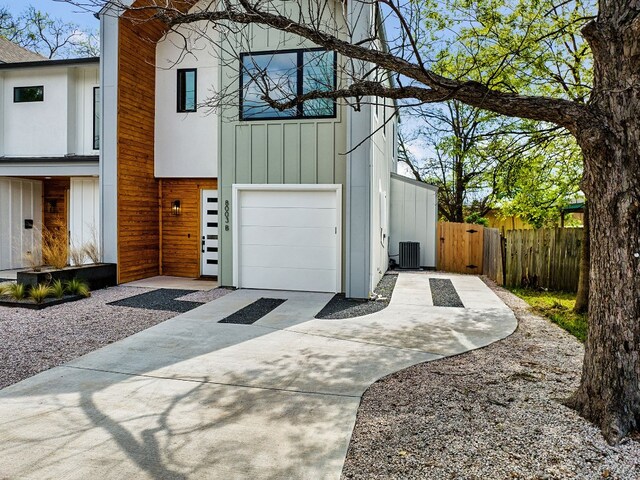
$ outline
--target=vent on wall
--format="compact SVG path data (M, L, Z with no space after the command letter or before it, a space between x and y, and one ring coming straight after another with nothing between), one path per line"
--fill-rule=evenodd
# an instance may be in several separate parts
M420 242L399 242L399 267L406 269L420 269Z

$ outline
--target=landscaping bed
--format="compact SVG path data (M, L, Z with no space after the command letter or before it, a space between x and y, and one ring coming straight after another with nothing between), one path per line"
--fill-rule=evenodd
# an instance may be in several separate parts
M343 479L601 479L640 479L640 441L629 439L616 446L608 445L597 428L561 403L578 387L584 350L579 341L546 319L536 315L526 303L506 290L493 286L496 292L514 311L519 321L518 329L510 337L484 348L453 357L414 366L386 377L370 387L362 399L342 475Z
M93 292L90 297L77 302L54 306L43 310L29 310L0 307L0 389L43 371L62 364L89 352L129 336L178 315L178 312L146 309L141 304L136 308L108 304L154 290L146 288L118 286ZM231 291L226 289L213 290L193 293L177 299L205 302L211 301Z
M57 269L51 268L44 268L40 271L26 270L17 273L17 282L27 285L32 286L49 283L56 280L66 281L77 279L86 282L91 290L95 290L111 286L117 285L117 265L108 263L68 266Z
M28 298L19 300L7 299L4 297L0 297L0 306L12 308L24 308L38 310L49 307L79 300L86 297L79 295L64 295L62 298L56 298L50 297L45 299L38 303L33 300Z
M344 294L336 294L315 317L318 319L339 319L352 318L377 312L382 310L388 306L394 289L397 278L397 273L387 273L382 278L378 284L374 292L379 298L375 300L362 300L346 298Z

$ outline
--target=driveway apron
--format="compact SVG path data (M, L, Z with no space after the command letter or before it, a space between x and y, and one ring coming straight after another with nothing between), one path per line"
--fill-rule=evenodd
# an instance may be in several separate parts
M384 310L364 317L339 320L313 319L331 298L330 294L299 292L239 290L123 340L25 380L0 391L0 478L40 479L195 479L339 479L362 394L377 379L414 364L434 360L485 346L511 334L517 325L514 315L478 277L431 273L400 273L390 305ZM251 325L217 322L262 298L287 300ZM434 306L429 283L431 279L450 279L464 307Z

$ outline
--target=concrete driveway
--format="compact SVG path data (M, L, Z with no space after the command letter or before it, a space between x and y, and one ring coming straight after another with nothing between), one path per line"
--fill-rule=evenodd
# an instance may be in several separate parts
M477 277L433 274L401 273L388 309L368 316L342 320L319 320L312 317L332 298L327 294L246 290L238 291L62 366L51 369L0 391L0 478L67 479L194 479L339 479L361 397L369 385L381 377L414 364L437 359L484 346L512 334L517 324L513 313ZM262 297L288 300L253 325L219 324L221 319ZM429 286L429 277L450 278L465 308L433 307Z

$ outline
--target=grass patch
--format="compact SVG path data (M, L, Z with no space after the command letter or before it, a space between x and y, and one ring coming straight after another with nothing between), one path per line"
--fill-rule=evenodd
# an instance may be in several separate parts
M535 312L548 318L582 342L586 341L587 331L587 315L574 313L573 308L575 304L576 295L573 293L546 291L542 291L519 288L511 288L510 290L516 295L526 301L532 307Z

